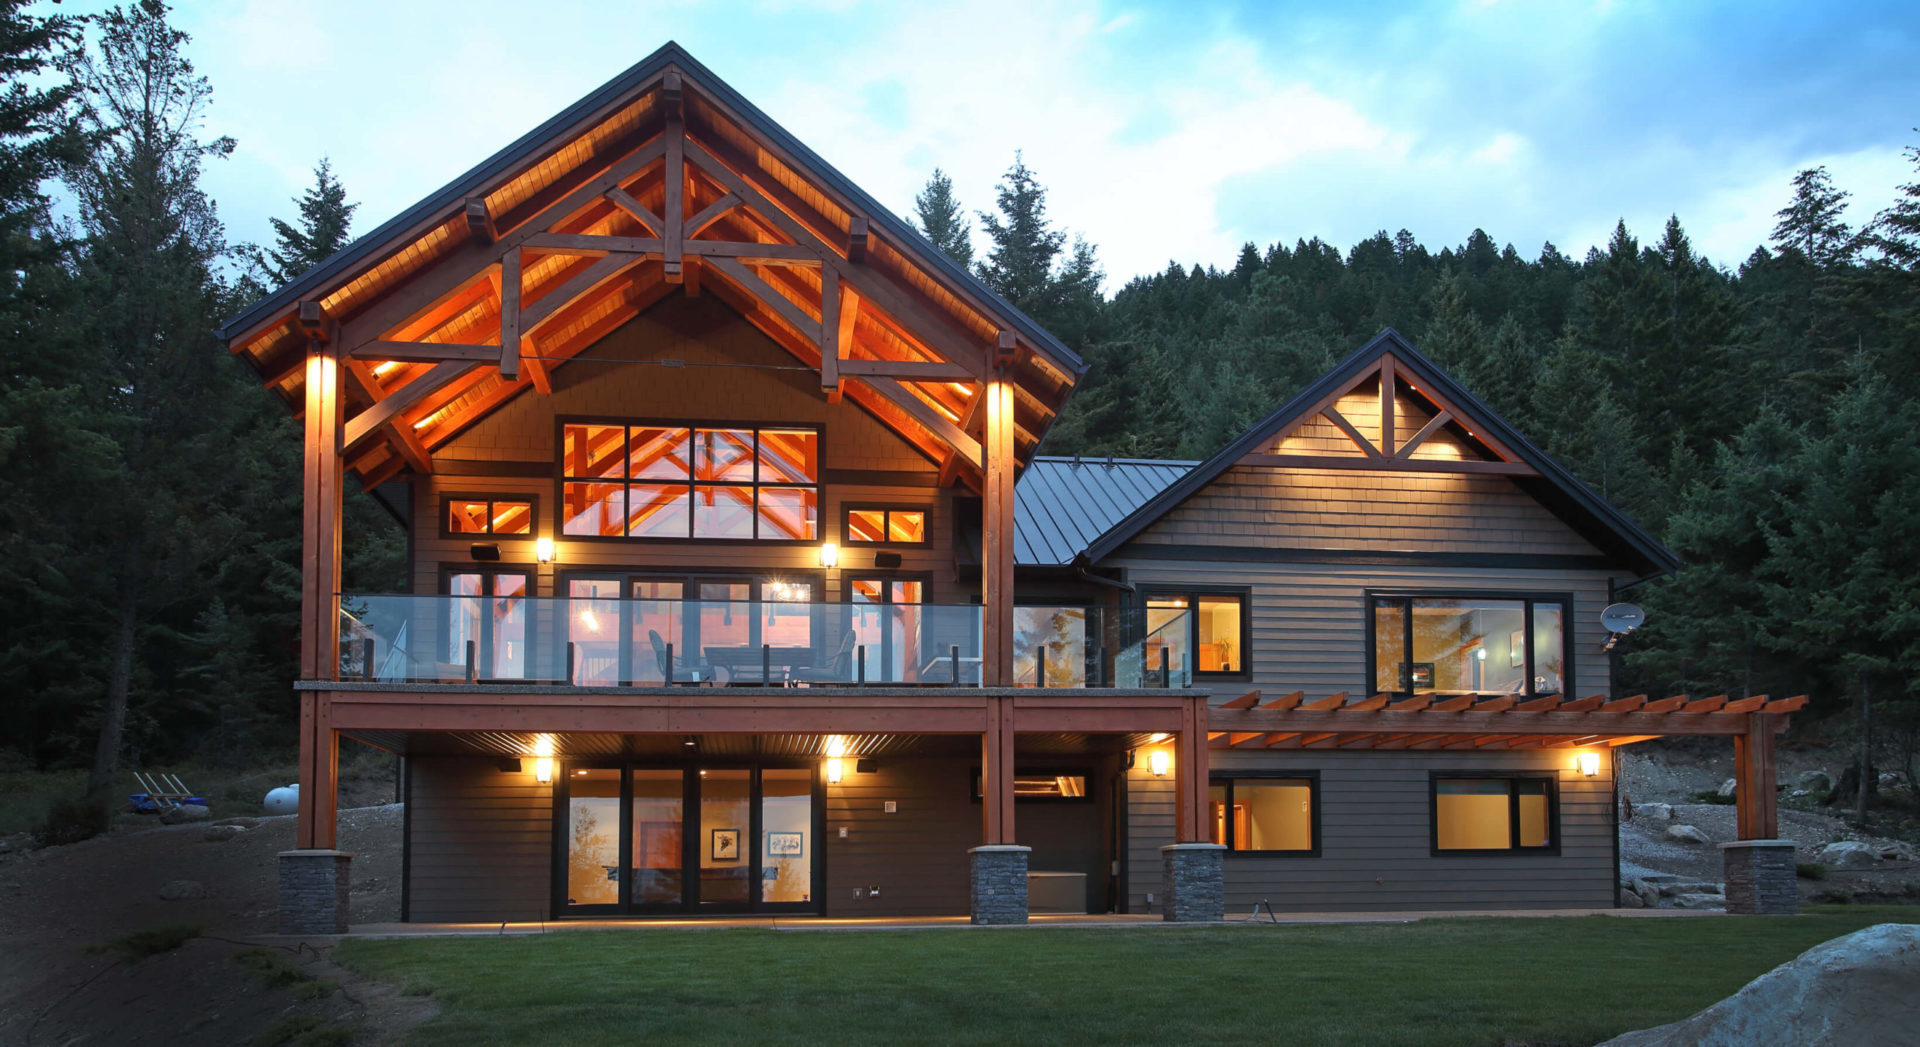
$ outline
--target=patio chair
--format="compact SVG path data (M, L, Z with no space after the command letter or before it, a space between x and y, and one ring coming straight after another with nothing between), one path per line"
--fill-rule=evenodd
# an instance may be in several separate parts
M855 633L847 629L832 654L819 666L793 668L789 674L789 680L798 683L852 683L852 661L855 644Z
M671 684L690 683L696 684L712 682L714 678L713 667L703 659L697 658L688 659L675 652L675 665L670 667L667 646L657 631L649 630L648 634L662 678Z

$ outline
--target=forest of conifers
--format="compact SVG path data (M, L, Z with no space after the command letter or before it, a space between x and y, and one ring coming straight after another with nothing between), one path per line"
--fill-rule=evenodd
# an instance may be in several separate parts
M1046 453L1203 459L1386 326L1397 328L1489 405L1684 558L1682 573L1632 588L1650 623L1628 641L1620 686L1628 693L1812 694L1818 731L1855 742L1868 709L1881 765L1913 775L1920 702L1920 173L1884 213L1844 222L1846 191L1816 168L1781 186L1778 229L1745 258L1707 260L1695 252L1678 217L1659 230L1617 229L1608 245L1574 258L1549 245L1523 253L1478 229L1436 251L1400 231L1341 248L1315 238L1167 268L1104 293L1096 245L1071 239L1048 219L1039 177L1016 158L988 211L967 211L937 171L912 211L927 236L1080 352L1092 369L1043 449ZM229 244L199 174L235 146L202 132L213 89L185 61L186 40L151 1L82 24L26 14L22 0L0 0L0 542L0 766L92 766L101 783L117 767L184 758L240 763L291 742L299 545L299 428L211 333L226 316L351 240L354 205L323 162L266 249ZM346 586L366 591L398 588L404 545L394 524L359 495L348 502Z

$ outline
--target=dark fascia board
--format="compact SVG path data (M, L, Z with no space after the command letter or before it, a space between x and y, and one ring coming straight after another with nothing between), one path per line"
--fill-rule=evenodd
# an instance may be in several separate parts
M672 65L740 116L756 131L793 157L809 173L850 202L883 232L914 251L918 261L958 284L1011 323L1027 341L1078 380L1089 366L1071 349L957 263L826 162L671 40L647 57L420 202L356 240L287 285L261 299L222 325L215 333L223 342L288 309L319 287L356 269L405 231L436 215L448 214L481 189L515 169L539 149L585 117L630 92Z
M1599 496L1438 367L1394 329L1387 327L1352 355L1102 535L1081 555L1085 563L1098 563L1292 423L1328 395L1356 380L1385 354L1392 353L1405 370L1469 414L1473 423L1479 425L1541 474L1541 480L1521 482L1546 485L1532 492L1551 508L1564 508L1598 526L1643 574L1669 574L1680 569L1679 558L1610 503Z

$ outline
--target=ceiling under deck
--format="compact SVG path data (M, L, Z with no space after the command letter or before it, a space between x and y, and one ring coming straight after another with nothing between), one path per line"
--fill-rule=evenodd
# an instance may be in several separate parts
M848 758L911 757L981 758L981 742L978 735L878 734L652 734L552 733L555 756L566 759L638 759L679 760L703 757L719 759L825 759L831 740L842 742L841 754ZM371 745L405 756L444 755L455 756L528 757L534 754L537 735L532 732L393 732L356 730L342 734ZM1035 733L1017 735L1016 756L1108 756L1150 743L1150 735L1118 733Z

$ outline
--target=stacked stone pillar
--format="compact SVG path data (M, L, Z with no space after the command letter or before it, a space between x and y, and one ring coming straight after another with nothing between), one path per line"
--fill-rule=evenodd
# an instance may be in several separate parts
M1170 922L1216 922L1224 919L1224 846L1211 843L1183 843L1161 846L1163 919Z
M286 935L340 935L348 932L351 853L330 849L308 849L279 852L279 932Z
M1748 839L1721 844L1725 885L1726 911L1733 914L1766 915L1792 915L1797 913L1798 894L1795 844L1789 839Z
M980 925L1025 924L1028 919L1028 861L1031 848L1023 845L1000 844L980 846L970 849L971 867L971 922Z

